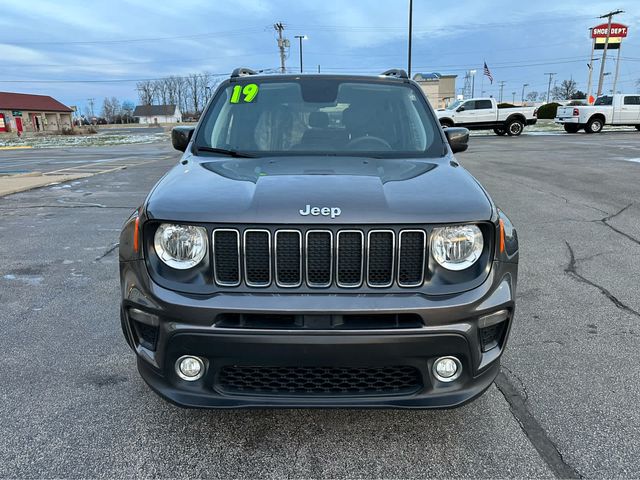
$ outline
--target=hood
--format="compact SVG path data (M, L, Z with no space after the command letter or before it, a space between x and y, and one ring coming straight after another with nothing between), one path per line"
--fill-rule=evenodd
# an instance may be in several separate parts
M492 205L485 192L471 175L449 157L434 160L424 159L375 159L355 157L287 157L244 158L190 157L187 162L174 167L157 185L148 198L146 209L149 218L187 222L287 224L381 224L446 223L489 220L492 214Z

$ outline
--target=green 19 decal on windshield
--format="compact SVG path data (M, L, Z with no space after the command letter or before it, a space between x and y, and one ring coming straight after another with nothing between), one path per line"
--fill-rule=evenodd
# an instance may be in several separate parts
M256 98L259 89L258 85L254 83L250 83L243 86L239 85L234 86L230 99L230 103L236 104L241 102L248 103L252 102Z

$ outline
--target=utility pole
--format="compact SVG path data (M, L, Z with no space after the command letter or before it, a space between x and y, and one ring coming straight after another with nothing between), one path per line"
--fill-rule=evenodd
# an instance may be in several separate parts
M89 105L90 118L94 116L94 105L95 99L93 98L89 98L87 101Z
M589 35L592 41L591 51L588 64L589 72L588 78L587 97L587 103L590 104L591 102L590 100L591 96L592 82L593 64L594 60L595 42L595 38L591 38L593 37L592 31L593 33L593 28L589 28Z
M477 72L475 69L474 70L470 70L470 72L469 72L472 76L471 97L472 98L476 97L475 96L475 76Z
M280 69L281 73L286 73L285 61L286 55L285 49L288 45L289 41L285 38L283 38L283 33L285 26L281 23L283 22L279 22L274 24L274 28L278 33L278 45L280 56L280 65L281 63Z
M546 103L549 103L549 99L551 87L551 84L553 76L557 74L554 72L552 73L545 73L545 75L549 75L549 79L548 86Z
M608 27L602 56L600 73L599 78L597 93L596 97L599 97L602 93L602 89L604 77L606 58L608 47L611 31L612 17L617 14L624 13L622 10L616 10L604 15L600 16L600 18L608 18Z
M512 104L515 104L515 100L516 92L514 92L516 91L512 92Z
M300 73L303 73L303 40L307 39L306 35L295 35L294 37L299 40L299 46L300 66Z
M521 104L524 104L524 96L525 88L530 85L529 84L525 84L527 83L523 84L522 91L521 100Z
M408 37L408 77L411 78L411 71L412 49L412 26L413 0L409 0L409 14Z
M500 86L499 103L502 103L503 99L503 90L504 86L506 83L505 81L501 81L499 82Z

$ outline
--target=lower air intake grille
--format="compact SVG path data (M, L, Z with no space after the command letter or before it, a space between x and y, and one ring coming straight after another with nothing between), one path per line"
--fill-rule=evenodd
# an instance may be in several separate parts
M219 373L217 387L228 393L259 395L305 396L342 395L348 396L361 395L394 395L415 393L422 386L420 372L415 367L407 366L367 367L280 367L258 366L223 366Z

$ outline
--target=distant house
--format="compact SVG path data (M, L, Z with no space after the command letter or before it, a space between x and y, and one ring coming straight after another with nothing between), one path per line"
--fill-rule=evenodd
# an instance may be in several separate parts
M420 86L434 108L445 108L450 102L455 100L456 82L456 75L443 75L439 73L416 73L413 78Z
M182 121L182 115L177 105L138 105L134 111L133 116L138 119L139 123L146 124L173 123L177 123Z
M49 96L7 92L0 92L0 132L39 132L43 131L56 132L72 127L72 114L73 110Z

